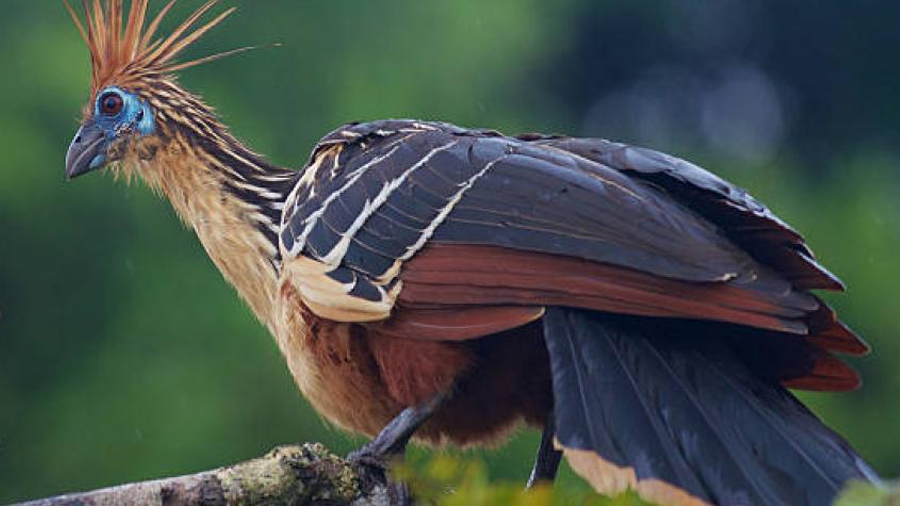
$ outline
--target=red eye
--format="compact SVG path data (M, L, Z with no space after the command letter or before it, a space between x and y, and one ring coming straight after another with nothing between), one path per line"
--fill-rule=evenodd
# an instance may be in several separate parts
M110 116L115 116L122 110L124 103L122 97L118 94L114 92L108 92L100 97L99 104L100 112L105 115Z

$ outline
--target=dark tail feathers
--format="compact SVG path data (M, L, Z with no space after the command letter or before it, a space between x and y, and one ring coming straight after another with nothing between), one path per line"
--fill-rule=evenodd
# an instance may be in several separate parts
M600 492L615 493L631 487L650 500L672 505L771 506L829 506L848 479L878 480L875 474L840 436L829 429L782 386L755 376L725 341L667 334L666 326L649 327L595 312L550 307L544 319L544 332L552 363L557 445L564 449L570 464Z

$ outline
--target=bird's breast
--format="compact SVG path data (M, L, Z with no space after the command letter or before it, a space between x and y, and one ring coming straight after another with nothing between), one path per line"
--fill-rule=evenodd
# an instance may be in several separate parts
M352 324L323 319L309 309L298 291L291 282L282 282L274 323L272 330L298 387L318 412L335 425L351 431L372 435L377 433L389 420L404 408L388 394L364 335Z

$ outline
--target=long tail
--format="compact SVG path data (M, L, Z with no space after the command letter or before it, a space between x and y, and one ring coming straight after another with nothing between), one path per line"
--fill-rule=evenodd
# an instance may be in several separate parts
M563 308L550 308L544 318L544 332L552 363L555 403L556 445L563 449L571 466L601 493L614 494L632 488L645 498L664 505L777 506L829 506L848 479L878 480L876 475L842 438L827 427L782 386L754 375L724 339L693 339L666 334L666 327L635 326L599 313Z

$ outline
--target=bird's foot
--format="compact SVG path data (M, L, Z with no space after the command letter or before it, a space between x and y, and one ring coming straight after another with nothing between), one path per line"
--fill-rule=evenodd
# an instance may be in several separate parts
M403 450L398 451L386 450L381 444L374 444L378 441L374 440L346 456L347 460L356 464L376 469L387 470L392 462L402 459L405 453Z
M392 462L402 459L405 455L406 446L415 432L443 403L446 398L443 394L421 405L405 409L384 428L374 439L356 451L349 454L347 460L366 470L371 477L385 484L391 495L389 504L408 505L413 504L409 489L405 484L398 482L391 482L389 474L389 469Z
M414 504L409 488L405 483L392 480L390 473L390 467L392 463L403 459L408 438L398 437L395 430L390 430L393 425L389 425L374 439L359 449L349 454L347 460L357 466L371 479L384 485L389 496L388 503L392 505L406 506Z
M405 445L398 449L384 444L384 440L377 438L359 449L349 454L347 460L359 467L369 478L384 485L388 494L388 504L400 506L410 506L414 504L409 488L405 483L392 480L389 471L392 463L403 458L405 451Z
M407 444L415 432L434 412L438 410L447 397L442 394L418 406L405 409L397 416L371 441L358 450L349 455L348 459L353 462L385 468L392 460L403 457Z
M349 455L347 460L366 466L383 470L387 470L391 461L401 459L405 454L406 446L414 431L418 426L414 419L417 418L417 408L408 408L402 412L393 420L371 441Z

